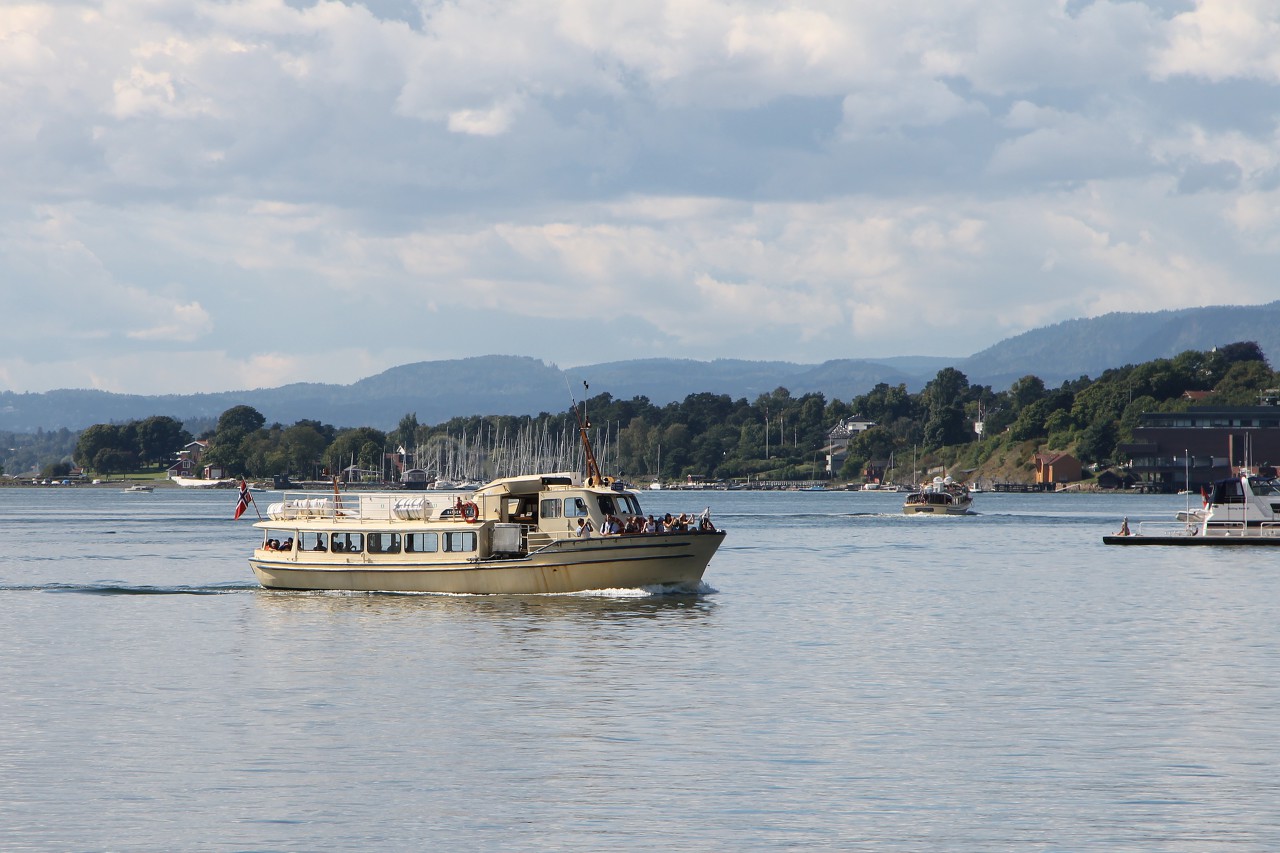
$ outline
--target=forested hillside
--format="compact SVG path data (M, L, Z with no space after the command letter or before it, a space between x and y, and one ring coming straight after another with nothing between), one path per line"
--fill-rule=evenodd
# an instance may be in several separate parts
M957 368L943 368L916 394L904 384L879 383L868 392L841 401L816 393L794 395L783 386L750 399L702 392L659 406L642 396L623 401L605 393L588 398L580 408L605 469L636 481L657 478L800 480L824 479L829 432L840 420L857 416L877 424L853 437L837 480L858 481L867 460L916 457L922 468L935 463L974 473L1007 456L1028 459L1038 449L1074 452L1083 462L1102 466L1122 461L1116 447L1129 436L1142 412L1179 410L1193 405L1185 392L1204 392L1203 401L1217 405L1256 405L1260 392L1280 384L1256 342L1239 342L1207 351L1187 350L1171 358L1108 369L1095 379L1085 376L1053 387L1031 373L1020 377L1005 391L972 382ZM238 405L222 413L215 427L202 435L211 442L205 459L241 476L264 477L285 472L308 479L354 467L394 480L394 458L408 459L442 477L483 479L524 470L553 470L577 465L577 416L568 409L534 416L475 415L427 425L414 410L403 413L396 428L385 432L369 426L341 429L314 419L272 424L252 406ZM75 461L118 470L129 453L140 463L164 457L156 442L169 441L174 452L187 435L167 417L132 424L95 426L81 434Z

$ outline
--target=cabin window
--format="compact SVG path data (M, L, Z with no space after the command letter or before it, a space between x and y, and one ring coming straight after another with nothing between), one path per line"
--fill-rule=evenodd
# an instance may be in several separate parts
M564 516L569 517L583 517L589 515L588 507L585 500L580 497L564 500Z
M368 552L372 554L397 554L401 552L400 534L392 532L376 532L368 534Z
M264 537L264 541L262 547L265 550L276 551L292 551L294 542L294 531L288 530L267 530Z
M300 550L307 551L328 551L328 546L327 535L322 532L317 532L305 531L300 534L299 543Z
M407 552L418 553L430 553L438 551L438 533L416 533L414 534L406 534L404 538L404 550Z
M543 519L552 518L558 518L562 516L562 500L554 498L552 499L545 499L541 501L541 515Z
M403 546L406 553L432 553L438 551L438 533L415 533L405 534Z
M597 499L600 510L605 516L618 514L613 497L609 495L600 495Z
M364 538L363 534L355 533L333 533L331 539L331 551L335 553L361 553L364 549Z
M444 551L449 552L472 552L476 550L477 537L475 531L464 531L462 532L449 532L444 534Z
M642 514L639 504L635 497L630 495L618 495L615 499L619 504L623 514L636 515Z

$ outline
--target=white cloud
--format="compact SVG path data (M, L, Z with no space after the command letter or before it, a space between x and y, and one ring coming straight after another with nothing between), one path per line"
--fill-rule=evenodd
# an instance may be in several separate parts
M1280 8L1267 0L1198 0L1194 9L1178 15L1169 25L1167 42L1151 61L1152 71L1159 78L1187 75L1219 81L1231 78L1255 78L1274 83L1280 80Z
M1107 310L1184 307L1216 298L1269 300L1280 241L1277 226L1277 12L1263 2L1202 3L1176 16L1156 2L923 2L898 6L861 0L667 0L654 4L573 0L445 0L391 18L359 2L67 0L0 7L0 269L6 312L0 379L23 389L95 382L121 390L204 390L297 380L347 381L402 361L502 350L570 364L647 355L820 359L893 354L967 354L1034 325ZM289 330L287 352L263 328Z

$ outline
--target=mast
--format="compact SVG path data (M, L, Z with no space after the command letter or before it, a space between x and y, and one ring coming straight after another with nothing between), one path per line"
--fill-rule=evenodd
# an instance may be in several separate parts
M603 481L592 447L588 434L591 425L589 419L580 413L576 401L570 391L571 402L585 456L588 484L601 485ZM584 394L589 388L588 383L584 381Z

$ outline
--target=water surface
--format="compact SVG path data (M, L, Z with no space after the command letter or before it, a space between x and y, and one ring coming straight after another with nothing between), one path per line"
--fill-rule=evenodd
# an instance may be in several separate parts
M1169 519L1184 497L980 494L970 518L902 516L899 495L868 493L644 493L647 511L711 510L730 533L697 595L651 595L637 590L547 598L269 592L256 587L245 559L257 536L245 521L231 521L235 494L159 490L150 494L56 488L0 490L0 849L13 850L862 850L1280 850L1280 554L1267 549L1106 548L1100 541L1120 520Z

